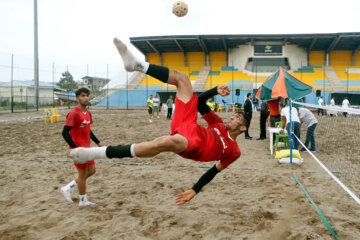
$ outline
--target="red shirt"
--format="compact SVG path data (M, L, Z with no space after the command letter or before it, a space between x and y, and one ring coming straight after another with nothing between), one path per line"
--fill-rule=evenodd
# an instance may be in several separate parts
M192 159L198 161L203 161L203 162L220 160L221 165L225 168L233 162L240 157L241 153L239 148L237 142L232 139L231 138L221 118L214 113L215 112L211 111L202 117L208 122L208 128L205 128L199 125L195 124L186 130L193 132L190 134L184 134L191 139L193 137L197 139L197 146L195 151L189 155L189 153L181 154L183 157ZM189 141L193 142L192 139Z
M70 135L72 139L77 147L85 147L89 148L90 146L91 132L90 128L90 124L92 124L93 123L92 118L90 111L86 110L83 112L77 107L75 107L67 114L66 119L65 126L71 126ZM71 149L70 145L69 148Z
M279 103L281 100L282 99L278 98L274 100L269 100L267 101L269 109L269 114L272 116L276 116L280 115L280 110Z

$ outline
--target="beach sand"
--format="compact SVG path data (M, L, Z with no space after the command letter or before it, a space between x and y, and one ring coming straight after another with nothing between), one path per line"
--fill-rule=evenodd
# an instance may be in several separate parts
M360 239L360 207L307 153L303 153L304 162L301 166L295 165L280 165L269 153L269 138L263 141L255 141L259 134L259 113L254 113L250 130L253 140L245 140L243 134L236 138L242 153L240 158L218 175L191 201L181 206L175 205L175 195L189 189L207 169L198 166L212 166L215 162L201 163L182 158L172 153L162 153L153 158L102 159L96 162L97 173L87 180L87 199L96 203L96 207L78 208L78 190L72 191L73 204L66 202L60 191L61 187L67 184L75 178L77 171L67 156L68 148L61 134L68 109L61 109L62 118L60 122L52 124L45 124L42 111L27 113L0 114L1 147L0 152L0 239L203 239L268 239L272 240L291 239L297 240L308 239L334 239L315 209L294 179L295 174L326 217L339 239ZM143 142L170 133L170 123L163 114L151 124L147 120L146 110L111 110L91 109L94 122L91 129L104 145ZM317 132L317 158L326 160L331 152L337 154L337 146L328 146L328 129L324 128L327 117L320 117ZM232 113L218 113L226 122ZM135 163L139 165L119 164L121 163ZM199 119L199 123L205 124L205 120ZM303 141L306 129L302 129Z

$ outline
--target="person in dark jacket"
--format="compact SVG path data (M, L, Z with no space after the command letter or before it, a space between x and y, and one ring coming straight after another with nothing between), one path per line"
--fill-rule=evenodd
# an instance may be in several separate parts
M269 114L269 108L267 102L268 101L262 101L262 102L260 110L260 137L255 140L262 140L266 139L266 124Z
M244 107L244 111L247 115L249 118L249 124L247 130L245 132L245 139L247 139L251 140L252 138L249 134L248 130L250 126L250 121L251 123L253 109L252 105L251 101L252 102L253 97L252 93L248 93L247 95L247 99L245 100Z

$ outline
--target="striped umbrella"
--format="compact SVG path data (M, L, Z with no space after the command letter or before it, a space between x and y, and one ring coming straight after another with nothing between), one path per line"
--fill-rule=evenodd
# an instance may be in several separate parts
M279 69L271 76L270 76L266 82L264 82L257 92L256 97L261 100L268 100L278 98L276 97L288 98L292 100L296 100L314 92L314 88L300 80L289 73L280 66Z

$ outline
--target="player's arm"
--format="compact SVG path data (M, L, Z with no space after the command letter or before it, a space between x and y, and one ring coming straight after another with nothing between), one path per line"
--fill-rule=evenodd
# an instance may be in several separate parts
M90 132L91 136L91 140L93 140L98 147L102 147L103 146L98 139L91 130Z
M202 188L211 181L216 175L218 173L224 169L220 162L211 168L205 173L201 176L197 183L192 187L192 189L186 191L176 196L176 202L179 206L189 201L198 193L199 193Z
M207 100L212 97L218 94L219 94L222 96L226 96L230 94L230 90L227 86L221 85L223 86L217 86L205 92L201 93L198 97L198 104L197 108L201 115L204 115L210 112L211 110L207 104L206 103Z
M76 144L75 144L70 135L70 131L72 127L73 126L64 126L63 130L62 135L64 139L70 147L74 149L75 148L77 148Z

